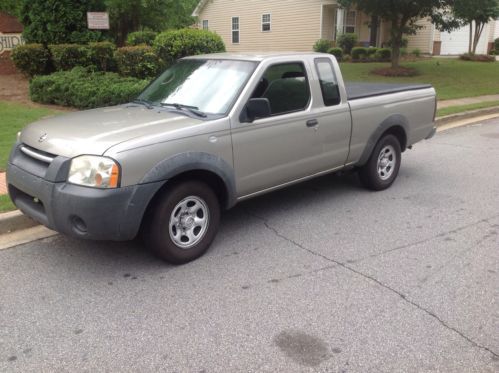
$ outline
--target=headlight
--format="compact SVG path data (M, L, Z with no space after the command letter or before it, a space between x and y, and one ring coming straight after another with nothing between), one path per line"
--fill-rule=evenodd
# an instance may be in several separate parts
M68 178L69 183L98 188L115 188L119 186L120 169L116 161L106 157L96 156L80 156L72 159Z

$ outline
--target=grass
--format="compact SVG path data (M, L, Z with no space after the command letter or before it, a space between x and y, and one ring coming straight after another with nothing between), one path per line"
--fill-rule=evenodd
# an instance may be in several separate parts
M10 199L8 195L0 195L0 213L11 211L15 210L16 208L15 206Z
M43 117L57 113L58 111L45 108L35 108L20 104L0 101L0 171L5 171L5 169L12 146L15 142L17 133L28 124L37 120Z
M484 108L495 107L495 106L499 107L499 101L491 101L489 102L484 102L472 104L458 106L454 106L437 110L437 117L440 117L472 110L476 110Z
M341 67L345 80L352 81L403 83L430 83L436 88L438 100L452 99L494 94L499 94L499 62L489 63L463 61L456 59L440 59L434 58L412 62L406 62L402 63L403 66L415 68L419 70L421 74L419 76L398 78L383 77L370 74L372 70L389 66L387 63L341 63Z

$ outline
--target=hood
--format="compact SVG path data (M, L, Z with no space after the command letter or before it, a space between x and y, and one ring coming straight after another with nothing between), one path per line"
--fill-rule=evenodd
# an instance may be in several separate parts
M72 157L83 154L91 154L102 155L109 148L123 142L140 137L173 131L202 123L202 121L174 112L159 108L149 109L141 105L130 104L71 113L49 117L30 124L22 132L20 141L32 147L52 154Z

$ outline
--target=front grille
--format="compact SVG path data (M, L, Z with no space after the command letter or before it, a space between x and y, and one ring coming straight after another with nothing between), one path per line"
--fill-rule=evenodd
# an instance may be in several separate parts
M12 159L12 163L16 166L34 175L39 177L44 178L51 163L57 156L37 149L36 149L25 144L20 144L16 150Z
M20 150L26 155L37 160L50 164L54 159L56 156L52 154L36 149L24 144L20 145Z

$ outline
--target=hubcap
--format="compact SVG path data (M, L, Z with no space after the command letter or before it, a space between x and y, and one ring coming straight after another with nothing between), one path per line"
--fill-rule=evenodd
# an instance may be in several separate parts
M169 222L169 235L173 242L179 247L183 249L187 249L197 244L204 236L207 230L209 222L209 211L205 202L201 198L194 196L189 196L178 203L173 210Z
M386 145L388 146L383 147L379 155L377 165L377 171L380 179L384 181L389 179L392 175L394 171L397 159L396 153L394 147L390 145Z

